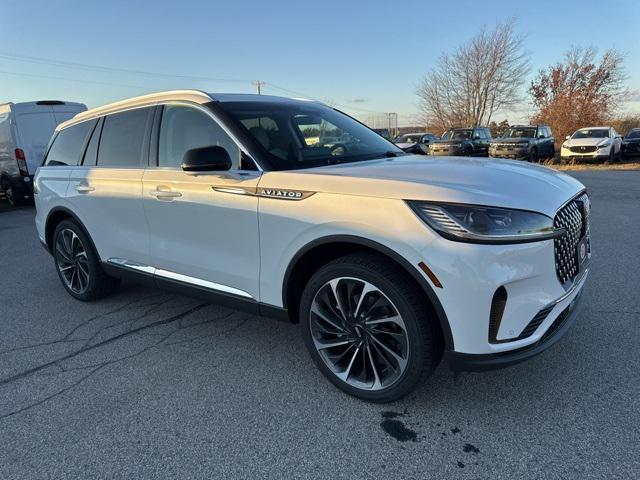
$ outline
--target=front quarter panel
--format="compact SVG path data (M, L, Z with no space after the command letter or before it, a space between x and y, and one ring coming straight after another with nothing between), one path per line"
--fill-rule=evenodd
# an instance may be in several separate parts
M297 253L309 244L325 237L344 235L360 237L386 246L416 266L421 260L420 251L426 248L436 237L422 223L402 200L317 192L303 200L296 201L270 198L259 198L260 249L261 253L260 296L262 302L278 306L283 306L283 286L287 268Z

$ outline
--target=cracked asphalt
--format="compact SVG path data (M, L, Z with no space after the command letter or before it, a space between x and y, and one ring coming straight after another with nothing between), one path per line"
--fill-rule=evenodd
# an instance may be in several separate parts
M521 478L638 478L640 474L640 348L640 298L638 286L640 278L640 172L579 172L574 175L589 187L593 206L593 264L583 300L581 317L559 344L527 363L500 371L462 375L456 380L442 365L428 382L408 398L390 405L370 405L340 393L316 371L305 351L298 327L128 283L115 296L91 304L75 301L63 291L50 257L39 245L33 221L34 209L0 210L0 479L120 478Z

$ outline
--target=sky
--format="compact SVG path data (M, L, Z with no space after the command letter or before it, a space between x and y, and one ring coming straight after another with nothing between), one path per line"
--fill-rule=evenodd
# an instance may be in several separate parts
M422 77L433 67L440 55L471 39L481 28L515 17L532 62L531 79L539 69L560 60L570 46L596 46L600 52L613 47L625 53L629 87L636 99L625 104L628 111L640 112L640 0L493 1L343 1L324 0L319 2L283 1L148 1L0 0L0 17L5 28L0 45L0 102L57 99L82 102L91 107L134 96L173 88L196 88L211 92L256 92L255 81L264 82L261 93L320 99L362 119L378 117L384 112L398 112L400 125L413 123L419 110L416 89ZM501 114L511 121L522 121L531 109L526 103L521 110Z

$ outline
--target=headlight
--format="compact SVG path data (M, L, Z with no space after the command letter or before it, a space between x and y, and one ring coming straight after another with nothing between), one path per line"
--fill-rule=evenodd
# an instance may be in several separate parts
M603 143L598 145L597 148L600 149L608 147L611 144L607 141L606 141Z
M518 145L521 148L527 148L529 146L529 142L527 141L523 142L519 142Z
M561 148L565 149L569 149L570 147L570 145L566 143L563 143L561 147Z
M553 220L545 215L530 211L471 205L451 204L439 204L417 201L406 201L409 205L424 222L444 237L451 240L475 243L515 243L539 241L563 236L566 232L564 228L554 229Z

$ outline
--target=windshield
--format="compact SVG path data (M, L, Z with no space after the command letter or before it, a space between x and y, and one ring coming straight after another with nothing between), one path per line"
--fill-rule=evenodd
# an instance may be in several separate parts
M473 129L457 129L455 130L450 130L446 132L441 138L443 140L468 139L471 139Z
M387 156L404 155L403 151L375 132L350 117L324 105L313 103L269 101L247 102L221 102L217 105L229 114L256 142L264 154L268 155L269 159L275 170L287 170L305 168L331 164L367 160Z
M640 138L640 130L632 130L628 133L626 138Z
M536 135L536 128L530 128L514 127L508 129L503 136L505 138L534 138Z
M406 135L401 135L397 137L396 136L395 143L418 143L421 139L423 135L421 134L404 134Z
M573 135L571 139L590 138L609 138L609 129L584 129L576 131Z

